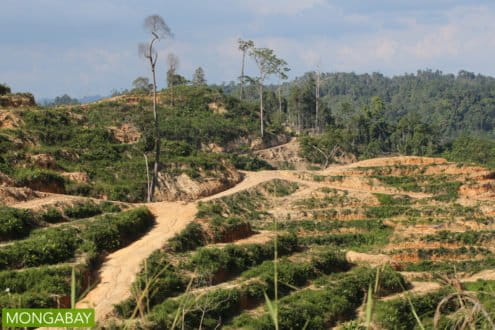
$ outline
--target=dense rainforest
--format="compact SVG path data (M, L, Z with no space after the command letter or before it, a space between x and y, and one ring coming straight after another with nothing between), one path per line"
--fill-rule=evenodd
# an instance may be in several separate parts
M465 71L455 74L445 74L440 71L424 70L416 73L390 77L377 73L370 74L309 72L291 82L270 86L265 94L267 117L273 123L285 123L294 130L302 133L318 131L324 134L302 139L304 155L311 160L321 162L336 148L366 158L386 154L444 155L458 161L472 161L494 166L495 150L495 78ZM239 95L238 86L234 83L220 85L226 94ZM254 101L258 97L254 88L247 88L246 97Z

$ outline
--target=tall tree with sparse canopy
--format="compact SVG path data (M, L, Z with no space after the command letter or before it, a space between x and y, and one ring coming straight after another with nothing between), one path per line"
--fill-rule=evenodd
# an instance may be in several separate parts
M254 43L251 39L246 41L241 39L238 39L238 47L239 49L242 53L242 59L240 80L240 100L242 100L243 96L244 79L245 75L244 73L245 69L245 60L246 54L248 50L254 47Z
M263 93L263 86L266 78L272 75L276 75L283 79L287 79L287 72L290 70L287 66L287 62L284 60L277 57L272 49L266 48L252 48L250 51L250 56L255 60L259 73L258 77L250 78L256 85L258 89L260 104L260 123L261 137L264 137L264 116Z
M139 44L139 54L147 60L149 61L152 76L153 94L153 112L155 132L155 156L153 168L153 173L151 185L148 180L147 201L150 202L153 200L154 192L156 188L158 175L160 155L160 145L161 141L160 136L159 124L156 106L157 106L156 62L157 64L158 54L155 48L155 43L162 39L173 36L170 29L161 16L157 15L151 15L146 18L144 22L144 27L151 35L151 40L148 44L144 43Z
M170 94L170 105L174 105L175 98L174 89L175 86L183 85L188 83L187 79L181 75L177 73L177 71L179 64L179 57L173 53L169 53L167 56L168 69L167 72L167 82L168 90Z
M193 85L197 86L206 85L206 80L204 71L202 67L198 67L195 71L193 75L192 82Z
M168 69L167 70L167 86L170 88L176 85L177 85L175 80L176 80L178 65L179 67L179 59L177 55L171 52L167 56Z

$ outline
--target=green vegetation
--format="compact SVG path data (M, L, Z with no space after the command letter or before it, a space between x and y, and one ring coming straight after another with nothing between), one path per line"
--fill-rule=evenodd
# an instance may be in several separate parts
M489 269L495 267L495 258L492 256L488 256L480 260L472 260L450 261L437 261L425 260L418 263L405 264L403 268L407 271L419 271L445 273L451 273L456 271L461 272L478 272L485 269Z
M152 307L165 301L165 305L169 304L168 298L184 292L190 280L191 270L199 276L194 279L196 284L200 286L223 282L231 276L238 274L265 261L273 258L274 254L273 242L263 244L250 244L241 246L233 245L228 245L223 248L201 248L186 257L179 266L172 265L169 260L170 254L167 250L155 252L147 259L133 286L136 292L142 292L145 287L146 279L155 276L153 290L146 295L144 305ZM292 235L279 236L279 254L288 255L293 253L300 248L296 237ZM129 317L132 313L136 306L137 296L117 304L116 310L121 316ZM327 263L323 259L320 263L329 267Z
M11 93L11 91L10 87L5 84L0 84L0 95L3 95Z
M421 319L422 320L433 318L437 305L450 291L440 291L438 292L430 293L420 297L409 297L410 301L406 299L398 299L387 301L378 302L376 309L376 316L377 322L385 328L401 329L414 329L417 324L417 322L411 308L411 304L413 305L416 312Z
M449 160L457 162L467 162L480 164L491 168L495 168L495 143L492 139L475 137L467 135L464 135L454 140L450 148L444 154Z
M146 171L143 153L150 153L154 150L153 125L150 100L141 94L129 94L112 101L92 103L84 106L34 108L14 112L23 122L22 126L3 131L0 149L0 169L5 173L12 176L17 184L37 189L57 186L58 192L95 197L105 196L109 199L135 202L144 200L146 196ZM249 154L249 142L259 136L255 106L224 95L215 89L202 85L198 86L175 86L173 106L168 100L169 92L159 92L158 99L159 128L161 136L161 169L174 176L184 173L195 179L207 176L216 176L232 164L241 169L253 170L271 168L268 164ZM29 163L30 155L45 154L52 158L55 165L48 169ZM89 182L73 182L59 176L61 171L87 173ZM123 124L132 127L128 137L115 133ZM229 149L229 154L209 152L208 145ZM280 132L268 126L265 137L267 141ZM228 110L219 112L213 110L214 105ZM16 148L7 147L16 140ZM136 103L133 98L140 99Z
M388 241L391 231L386 226L385 229L371 231L363 233L354 233L332 234L324 234L302 237L300 241L306 244L338 246L340 248L355 249L360 250L365 250L375 246L382 246L389 242Z
M425 175L421 176L377 176L375 177L384 183L402 190L406 191L430 193L433 194L436 200L445 201L456 200L458 196L458 190L462 183L457 181L453 181L452 177L444 175Z
M285 297L280 300L280 329L301 329L305 327L312 329L326 329L329 325L334 325L337 321L353 317L357 307L361 305L364 295L370 283L375 283L376 270L357 268L348 272L329 276L318 281L319 288L311 290L301 290ZM407 288L407 284L401 275L386 267L380 274L378 295L385 295L396 292L400 292ZM259 329L272 329L271 322L268 314L256 318L243 313L232 321L233 328Z
M23 169L19 169L15 171L14 176L16 185L21 186L26 186L38 190L44 190L43 187L48 187L56 192L65 192L65 179L55 172L50 170L41 169L33 168L25 168Z
M231 275L244 271L260 263L265 260L273 259L274 253L273 243L271 242L263 245L255 244L242 245L244 246L229 245L221 249L207 247L200 249L192 256L189 268L194 269L204 276L213 277L220 272L225 272ZM280 256L290 254L296 251L299 247L297 237L292 235L278 237L278 252Z
M290 195L296 191L299 187L300 186L296 183L278 179L274 179L262 185L263 189L269 194L276 197L282 197Z
M77 230L72 228L62 229L54 228L41 231L34 236L22 241L18 241L0 248L0 270L9 269L13 269L37 266L49 264L54 264L66 261L74 257L75 252L81 241L77 234Z
M15 241L0 248L0 270L9 269L15 269L67 262L74 258L78 249L85 252L97 253L114 250L126 244L142 234L153 224L154 219L147 209L139 208L112 215L104 215L97 221L90 222L79 227L63 226L56 228L50 228L37 231L25 240Z
M96 221L88 225L83 232L83 238L89 241L93 244L97 251L105 251L109 252L120 248L133 241L147 231L154 223L154 218L147 208L142 207L123 212L113 215L104 215Z
M476 245L486 243L495 240L495 231L473 231L459 232L441 231L434 235L427 235L422 238L425 242L436 242L457 243L461 243L467 245Z
M8 240L21 238L27 236L31 230L37 225L33 220L32 214L28 211L1 206L0 209L0 240Z
M173 251L178 252L182 252L195 249L206 244L207 239L206 234L200 224L193 222L187 225L185 229L170 239L168 247Z

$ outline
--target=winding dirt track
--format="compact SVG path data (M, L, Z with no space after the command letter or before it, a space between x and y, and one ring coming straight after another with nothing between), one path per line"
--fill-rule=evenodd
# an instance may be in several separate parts
M96 312L96 320L100 322L111 316L114 305L129 297L131 285L140 269L142 262L154 251L163 247L169 239L186 227L194 219L197 209L197 202L186 203L182 202L161 202L144 204L156 216L156 224L151 230L138 240L127 246L115 252L108 255L99 271L100 281L82 300L77 303L77 307L82 308L86 307L95 308ZM304 191L325 186L359 192L370 192L369 189L358 187L344 187L326 182L309 181L301 179L297 176L300 171L288 171L276 170L274 171L243 172L244 177L242 181L230 189L202 199L202 201L210 200L233 194L253 187L263 182L275 179L284 179L305 185ZM72 196L48 194L48 196L40 199L18 204L14 207L33 208L59 200L73 200ZM359 163L350 165L335 166L322 171L312 173L324 175L334 174L347 168L357 167ZM376 166L377 164L368 164Z
M100 270L100 281L95 288L90 291L81 301L76 304L79 309L84 307L95 308L96 314L96 319L100 321L104 320L113 311L113 305L129 297L131 285L140 269L141 263L154 251L163 247L167 240L186 227L189 222L193 219L196 212L196 205L193 203L185 204L181 202L165 202L161 203L151 203L146 205L156 217L156 225L146 234L138 240L127 246L107 256Z
M156 217L156 225L146 234L138 240L127 246L115 252L108 255L99 271L100 281L82 300L77 303L77 308L95 308L97 321L102 321L111 315L114 305L129 297L131 285L140 269L142 262L154 251L163 247L169 239L182 230L195 218L197 202L186 203L182 202L160 202L145 204ZM253 187L263 182L278 178L296 181L303 181L296 178L291 171L261 171L259 172L244 172L244 180L230 189L208 197L201 200L205 201L230 195ZM304 184L319 185L314 182L304 181Z
M96 321L102 321L109 317L113 310L113 305L118 303L130 296L130 287L140 269L142 262L154 251L163 247L169 239L182 230L195 218L197 202L186 203L182 202L160 202L145 204L156 217L156 225L146 234L138 240L127 246L115 252L108 255L99 271L101 281L77 304L77 308L96 308ZM208 200L225 196L253 187L260 183L277 178L294 179L291 173L280 171L244 172L244 180L234 187L225 191L203 199Z

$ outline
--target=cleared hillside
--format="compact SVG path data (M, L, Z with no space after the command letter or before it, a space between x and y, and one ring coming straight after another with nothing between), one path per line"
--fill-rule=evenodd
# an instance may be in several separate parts
M27 187L35 190L135 202L144 200L146 188L146 162L143 155L148 154L150 165L154 146L151 98L144 94L128 94L89 104L48 108L21 105L0 107L0 169L4 186ZM193 199L220 191L240 181L239 169L251 169L270 166L244 154L251 149L257 149L286 142L287 138L281 131L269 131L264 140L258 137L257 114L254 108L206 87L181 86L175 90L173 98L166 92L160 93L158 111L160 121L159 126L162 137L159 188L156 193L155 200L176 200Z
M274 171L248 172L243 183L233 189L199 202L196 217L185 229L147 259L145 272L141 272L128 294L129 298L117 305L113 315L99 316L120 323L138 324L157 329L168 328L175 322L188 328L218 328L269 329L273 326L265 303L264 292L274 299L274 240L277 235L278 295L280 299L280 329L301 328L322 329L348 322L347 327L364 321L360 317L370 283L374 286L378 273L378 286L374 292L376 303L372 321L379 328L412 328L416 323L406 298L412 299L424 324L431 324L436 305L455 288L441 277L460 280L462 288L477 291L493 284L495 267L494 250L495 181L491 172L482 168L457 165L438 158L395 157L374 159L345 166L335 166L323 171ZM486 297L481 293L477 296L494 313ZM455 310L455 303L445 313ZM449 318L442 318L442 322L449 323Z

